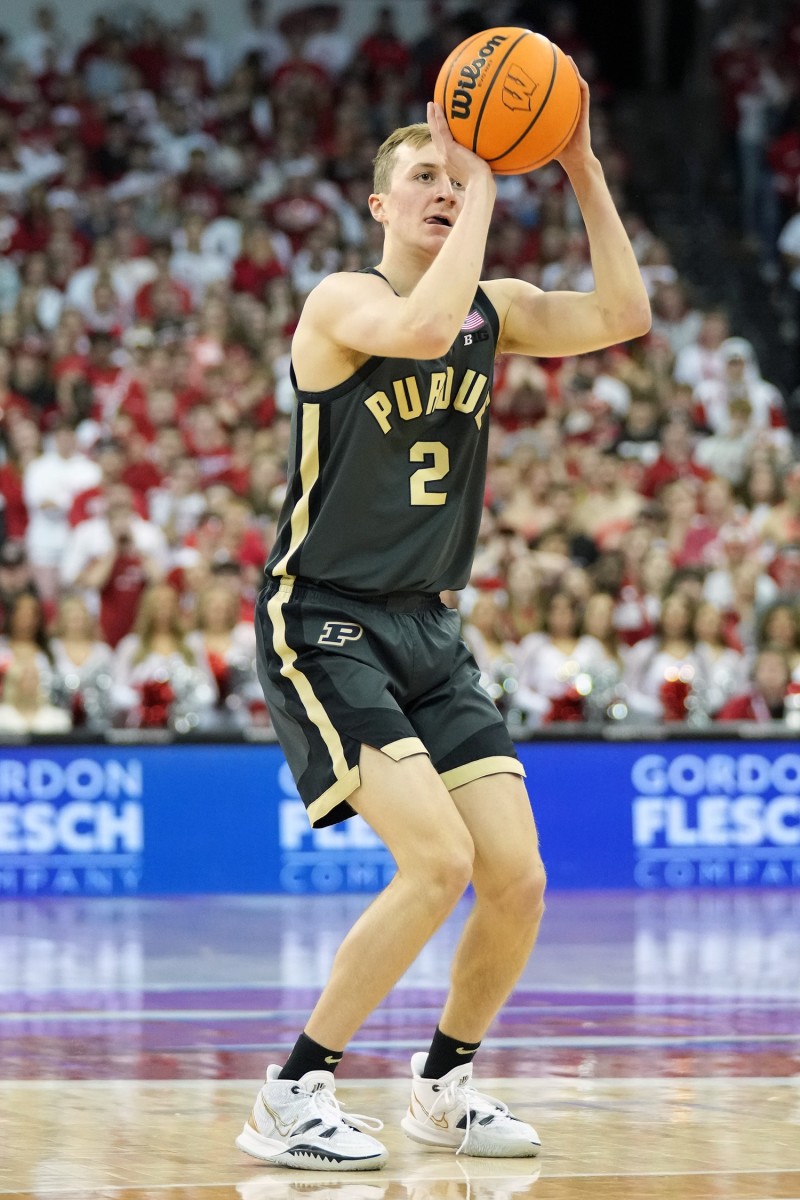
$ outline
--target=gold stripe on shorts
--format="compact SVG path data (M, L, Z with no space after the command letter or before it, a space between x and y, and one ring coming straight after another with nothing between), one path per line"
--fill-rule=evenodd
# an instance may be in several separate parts
M525 771L520 761L510 756L502 756L498 755L476 760L442 773L440 777L446 788L450 791L458 787L482 778L498 774L508 773L525 778Z
M283 607L292 594L293 580L285 579L267 604L267 611L273 626L273 647L281 662L281 674L294 685L308 717L318 730L330 757L332 771L336 782L307 809L312 824L324 816L337 804L359 786L360 776L358 765L352 768L348 766L340 737L308 678L296 665L296 653L287 643Z

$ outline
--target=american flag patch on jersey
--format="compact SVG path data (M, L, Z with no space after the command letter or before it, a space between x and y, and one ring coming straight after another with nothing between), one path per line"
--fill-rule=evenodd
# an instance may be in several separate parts
M461 331L471 331L477 329L482 326L485 322L483 315L477 310L473 309L464 320L461 326Z

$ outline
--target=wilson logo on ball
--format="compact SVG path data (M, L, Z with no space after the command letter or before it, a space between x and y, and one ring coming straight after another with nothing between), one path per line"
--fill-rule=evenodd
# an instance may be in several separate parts
M472 93L479 79L481 72L489 57L493 54L496 47L507 40L505 36L497 35L486 42L479 52L478 56L470 63L462 66L459 72L459 83L451 98L450 111L450 117L454 119L465 119L469 117L472 99Z

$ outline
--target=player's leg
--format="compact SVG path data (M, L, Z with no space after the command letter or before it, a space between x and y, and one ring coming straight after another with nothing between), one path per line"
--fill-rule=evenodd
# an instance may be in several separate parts
M451 972L451 990L429 1051L413 1055L411 1105L402 1125L408 1135L418 1141L483 1156L534 1156L540 1151L539 1139L532 1127L513 1117L501 1103L476 1091L472 1084L472 1059L484 1034L519 977L534 944L543 908L544 874L530 805L522 779L523 771L504 721L480 683L480 672L464 644L443 619L431 633L431 638L455 637L450 674L426 694L423 705L411 709L411 722L427 746L473 841L475 902L455 954Z
M348 800L384 841L397 863L397 875L354 924L335 956L330 978L285 1068L271 1066L252 1112L236 1144L249 1155L275 1165L328 1170L381 1168L387 1156L384 1146L364 1130L379 1130L381 1122L367 1123L339 1110L332 1071L353 1034L410 965L462 895L472 873L472 843L452 799L426 755L415 755L397 762L370 747L363 747L360 761L361 785Z
M306 1033L323 1046L343 1048L366 1018L409 967L432 934L441 925L464 892L473 870L473 846L457 807L425 755L418 755L395 762L367 745L361 755L362 786L348 799L352 806L378 834L396 861L398 871L392 881L364 912L342 942L335 958L329 979L306 1026Z
M475 904L460 939L452 965L450 991L429 1051L415 1054L412 1059L413 1079L410 1108L401 1125L410 1138L429 1146L449 1146L470 1155L490 1157L535 1157L540 1151L540 1140L533 1127L512 1115L503 1103L476 1090L472 1083L472 1059L488 1027L514 987L533 948L543 910L544 872L527 794L520 778L502 773L468 783L453 792L454 800L474 841L475 855L473 878Z
M501 773L471 782L454 790L453 799L474 842L475 854L472 881L476 899L456 951L451 972L451 989L439 1024L443 1032L456 1038L479 1042L515 985L533 949L544 909L545 876L531 806L522 779Z

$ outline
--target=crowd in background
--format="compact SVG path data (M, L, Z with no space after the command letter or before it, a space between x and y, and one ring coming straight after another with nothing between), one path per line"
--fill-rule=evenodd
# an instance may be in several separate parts
M269 725L254 667L253 610L283 497L291 411L290 342L304 298L327 273L370 266L380 258L382 231L367 213L374 152L391 128L422 118L439 66L451 48L486 20L432 0L429 32L409 43L396 8L368 6L371 27L354 36L335 4L312 5L274 21L262 0L245 0L243 30L227 43L212 39L202 7L169 26L154 12L97 15L87 37L73 42L55 7L40 7L27 33L0 45L0 733L95 731L112 726L225 732ZM483 524L470 586L452 597L488 688L518 733L560 721L800 720L800 464L787 401L720 303L699 311L666 246L628 202L632 165L613 138L613 94L568 4L552 6L546 31L573 56L592 85L593 142L629 231L653 305L653 328L643 340L570 360L498 360ZM714 52L721 100L739 154L743 229L800 296L800 91L800 15L772 29L742 16L721 30ZM485 276L516 274L545 289L590 290L593 272L580 216L562 170L553 164L527 176L501 178ZM497 8L513 22L515 5Z

